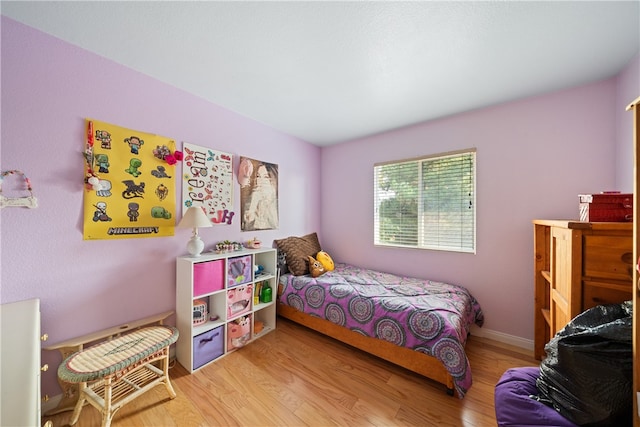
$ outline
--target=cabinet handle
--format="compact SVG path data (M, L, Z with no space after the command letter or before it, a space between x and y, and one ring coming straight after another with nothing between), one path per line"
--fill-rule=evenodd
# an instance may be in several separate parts
M44 402L50 401L48 400L50 399L48 394L46 394L40 399Z
M47 335L46 333L42 335L40 339L42 340L40 341L47 341L48 339L48 333Z
M41 368L41 371L45 372L48 371L49 367L48 364L44 364Z
M200 343L205 343L210 342L216 337L220 334L218 333L220 332L216 333L212 336L209 338L202 338L200 341Z

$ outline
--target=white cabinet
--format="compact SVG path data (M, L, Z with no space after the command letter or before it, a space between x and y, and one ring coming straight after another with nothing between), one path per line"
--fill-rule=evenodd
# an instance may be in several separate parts
M198 257L183 256L177 259L176 280L176 308L177 324L180 334L176 350L178 362L191 373L275 329L276 325L276 312L275 297L277 289L276 277L277 259L276 249L245 249L240 251L221 253L205 253ZM271 298L267 297L266 288L270 288ZM259 295L262 288L262 299Z
M1 346L0 361L1 368L0 373L1 384L0 389L0 426L40 426L41 409L40 404L40 372L46 370L46 366L41 367L41 352L40 341L47 338L40 336L40 299L32 299L23 301L0 305Z

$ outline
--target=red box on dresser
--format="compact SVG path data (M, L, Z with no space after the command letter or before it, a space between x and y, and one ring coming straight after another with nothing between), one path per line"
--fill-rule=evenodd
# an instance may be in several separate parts
M631 222L633 219L633 194L629 193L603 193L599 194L587 194L579 195L579 202L580 221L589 222Z

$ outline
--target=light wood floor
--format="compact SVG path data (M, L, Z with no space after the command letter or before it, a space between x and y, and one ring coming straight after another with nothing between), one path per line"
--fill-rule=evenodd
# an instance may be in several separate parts
M329 426L465 426L496 427L493 396L495 384L507 368L519 366L538 366L537 362L525 351L485 339L470 337L466 349L472 368L474 383L464 399L447 395L444 386L421 377L279 317L277 330L191 375L176 362L170 372L177 398L169 400L165 387L159 386L122 408L114 417L112 427L133 426ZM76 427L100 426L100 415L94 407L85 406ZM56 427L68 425L71 411L43 418L43 422L50 419Z

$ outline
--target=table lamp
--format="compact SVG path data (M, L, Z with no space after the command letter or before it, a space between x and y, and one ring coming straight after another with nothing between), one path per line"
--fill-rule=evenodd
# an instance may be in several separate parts
M187 250L192 256L197 257L201 254L204 248L204 244L198 234L198 228L203 227L210 227L212 226L211 222L201 207L197 206L191 206L186 212L178 225L179 228L193 228L193 234L187 245Z

